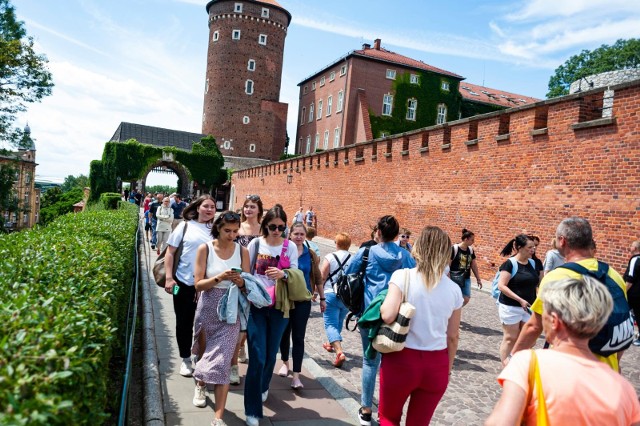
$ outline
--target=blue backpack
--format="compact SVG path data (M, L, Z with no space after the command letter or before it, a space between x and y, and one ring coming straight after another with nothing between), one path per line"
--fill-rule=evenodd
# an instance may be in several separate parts
M498 299L501 293L498 287L498 283L501 271L498 271L494 277L492 284L491 294L494 299ZM512 270L511 274L513 278L518 271L518 265L517 261L514 256L509 258L512 264ZM535 271L535 264L534 260L530 258L528 260L531 265Z
M634 325L631 316L629 306L623 290L608 274L609 267L606 263L598 261L598 271L592 271L574 262L566 263L558 268L565 268L580 274L591 276L606 286L612 296L614 305L613 310L606 323L597 335L589 340L589 347L592 352L601 356L606 357L626 349L631 345L634 335Z

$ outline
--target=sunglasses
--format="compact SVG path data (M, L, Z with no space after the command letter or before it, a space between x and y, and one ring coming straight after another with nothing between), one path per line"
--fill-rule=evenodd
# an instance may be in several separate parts
M246 199L248 199L255 202L260 201L260 196L258 195L248 195L247 194Z
M400 237L403 239L408 239L411 237L408 235L401 235Z
M276 229L281 232L284 232L286 228L286 226L284 225L279 225L271 224L266 227L270 230L268 231L276 231Z
M227 212L223 215L223 219L226 221L233 221L233 222L241 220L240 219L240 215L234 212Z

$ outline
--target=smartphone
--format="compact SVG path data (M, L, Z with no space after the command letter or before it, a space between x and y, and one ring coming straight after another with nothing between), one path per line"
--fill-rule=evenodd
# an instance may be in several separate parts
M230 269L234 272L240 273L243 272L241 268L235 267L233 267Z
M174 294L172 295L177 295L179 291L179 289L180 289L178 285L174 285L172 293Z

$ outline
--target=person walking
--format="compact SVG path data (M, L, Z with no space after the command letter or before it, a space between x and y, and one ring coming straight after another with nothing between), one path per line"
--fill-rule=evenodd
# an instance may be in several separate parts
M631 243L630 252L631 256L629 260L628 265L624 274L624 279L626 283L628 300L636 321L640 320L640 240ZM640 346L640 339L636 336L633 342L633 346Z
M349 235L341 232L335 236L336 251L325 256L322 263L320 270L324 284L324 292L326 300L326 308L323 314L324 328L328 339L328 343L323 343L323 348L328 352L337 354L332 364L338 368L342 367L346 359L342 345L342 337L341 333L345 317L349 312L347 308L336 295L334 290L334 286L338 279L346 269L347 263L351 257L349 250L351 243L351 239Z
M409 253L397 245L395 241L399 233L400 226L395 217L390 215L385 215L378 220L376 233L380 243L369 248L368 258L365 272L364 311L379 292L388 287L388 283L392 273L398 269L415 267L415 262ZM361 407L358 412L359 419L361 426L370 426L372 415L373 398L377 373L380 363L380 353L372 359L363 356ZM355 255L347 268L346 273L349 274L358 272L363 261L364 252L368 248L361 248ZM368 334L369 330L360 329L363 352L367 349L369 342Z
M504 362L510 353L518 337L521 328L530 318L530 306L534 302L539 281L539 275L535 268L535 264L531 258L534 251L534 242L528 235L520 234L507 243L500 254L504 257L512 255L515 251L514 256L504 262L499 269L498 289L501 291L498 300L498 311L503 330L503 337L500 347L500 359Z
M163 193L157 193L152 201L149 205L149 215L151 219L152 234L151 247L152 250L155 250L157 246L157 219L156 212L162 203L163 197Z
M170 202L169 198L165 197L160 207L156 210L157 224L157 243L156 247L158 256L159 255L167 241L171 232L171 227L174 215L173 210L170 206Z
M544 269L544 275L565 263L565 259L559 252L557 248L555 236L551 241L552 250L550 250L546 253L545 258L543 265Z
M450 275L452 278L456 273L460 276L458 280L454 279L461 289L465 305L469 302L471 294L471 281L470 276L472 271L476 279L478 288L482 290L482 281L480 277L476 259L476 255L474 250L471 246L475 243L475 234L465 228L462 229L461 242L452 246L451 252ZM460 280L465 284L460 287Z
M304 346L307 324L311 311L311 300L300 302L295 302L295 308L290 311L289 322L282 336L280 344L280 350L282 365L278 373L282 377L287 377L291 370L292 376L291 388L295 390L305 387L300 380L304 350ZM292 225L290 232L291 242L295 244L299 254L298 261L298 267L303 273L307 288L313 295L315 291L319 296L321 313L325 313L326 303L323 284L319 267L319 259L315 252L305 243L307 232L303 222L297 222ZM290 369L289 360L290 348L293 361L293 370Z
M182 219L183 210L187 205L187 203L183 201L180 194L174 194L174 201L172 205L174 215L172 225L172 231L179 224Z
M284 317L284 313L273 306L260 308L252 305L248 322L247 331L249 347L249 361L244 390L244 404L247 426L258 426L263 415L263 408L262 404L268 397L269 387L282 335L289 320ZM261 223L262 236L252 240L248 247L251 261L251 269L252 273L268 292L275 296L275 290L276 280L288 281L288 272L284 269L298 269L298 252L295 244L289 244L282 236L287 224L287 216L281 205L276 205L266 212ZM288 263L287 268L283 266Z
M200 294L197 305L192 354L199 356L193 375L196 381L193 404L198 407L206 407L206 384L213 384L215 400L215 416L211 426L226 426L222 419L224 412L228 393L231 362L235 349L240 326L240 316L236 316L236 322L230 324L225 320L221 320L218 314L218 305L233 285L240 291L245 291L245 283L238 270L248 272L250 264L248 250L235 242L240 225L240 215L228 211L223 213L215 220L211 229L211 235L214 240L201 245L197 251L194 272L194 280L195 288Z
M305 223L307 227L314 227L317 231L317 216L315 212L314 213L313 208L314 207L310 206L308 211L305 214L305 218L304 223Z
M292 223L301 222L305 221L303 220L304 218L303 207L299 207L299 209L295 214Z
M498 382L503 388L502 395L484 425L538 425L542 424L563 425L587 425L596 424L616 426L640 425L640 406L636 392L632 384L597 359L589 348L589 339L597 335L606 322L613 309L613 300L607 288L594 278L583 275L580 279L568 278L546 282L540 291L538 300L544 306L542 324L546 340L552 345L550 350L524 350L517 352L498 377ZM532 384L531 373L535 379Z
M416 308L415 315L411 320L404 350L383 354L380 371L380 396L379 413L381 426L395 426L400 425L404 405L409 398L406 420L406 426L420 426L429 424L433 414L447 387L458 345L461 313L463 298L458 286L446 275L445 270L449 263L451 242L446 232L437 227L429 226L423 229L413 249L416 268L395 270L390 279L388 293L380 308L381 318L388 325L397 319L403 298ZM405 294L405 280L407 285Z
M196 309L194 279L194 269L197 250L200 245L211 240L211 229L215 214L215 201L210 195L206 194L201 196L184 210L183 214L184 220L169 237L167 243L169 247L165 255L165 270L166 274L165 291L173 296L173 303L176 321L175 332L180 356L182 360L180 366L180 375L191 378L193 371L191 353L194 318ZM173 272L174 257L181 242L183 246L177 266L177 270ZM186 232L183 232L186 225ZM177 291L173 288L177 286Z

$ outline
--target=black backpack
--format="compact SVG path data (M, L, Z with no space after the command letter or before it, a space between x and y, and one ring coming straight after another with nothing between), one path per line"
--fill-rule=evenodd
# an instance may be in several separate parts
M626 349L631 345L634 335L634 328L633 319L631 318L630 309L623 290L608 274L609 267L606 263L598 261L598 271L592 271L574 262L567 263L558 267L565 268L583 275L587 275L595 278L606 286L612 296L614 305L613 310L606 323L597 335L589 340L589 347L592 352L601 356L606 357Z
M365 278L366 267L368 263L369 247L365 247L360 268L356 273L346 274L342 274L337 280L334 286L334 291L337 297L345 306L350 311L345 321L345 327L349 330L348 324L354 317L358 317L363 312L364 302ZM356 320L353 331L357 324Z

